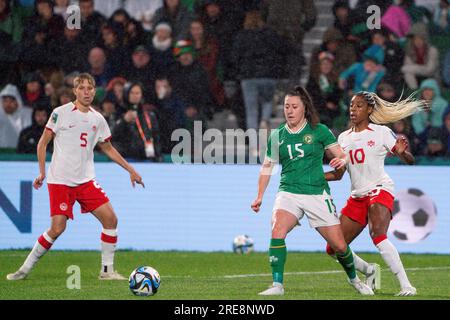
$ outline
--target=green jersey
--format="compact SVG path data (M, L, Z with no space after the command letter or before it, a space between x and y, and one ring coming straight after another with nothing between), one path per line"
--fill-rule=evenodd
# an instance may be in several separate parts
M266 158L273 162L277 162L281 164L282 169L281 174L281 180L279 190L296 194L318 195L322 195L325 190L330 195L329 186L324 176L323 165L323 160L324 150L332 146L337 144L336 138L327 126L319 123L314 129L306 121L305 125L296 132L292 132L285 123L271 133L267 146Z

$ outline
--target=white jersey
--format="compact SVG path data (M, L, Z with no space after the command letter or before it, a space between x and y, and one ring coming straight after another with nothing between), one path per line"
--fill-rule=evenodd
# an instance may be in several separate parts
M71 102L62 106L55 108L45 128L54 132L54 149L47 179L48 183L75 186L85 183L95 178L94 162L93 160L94 156L93 149L98 142L104 142L110 140L111 136L109 127L103 116L92 108L86 113L79 111L74 104Z
M393 195L394 189L394 183L390 177L384 172L384 161L388 152L393 153L396 140L396 136L389 127L373 124L369 124L367 129L360 132L356 132L350 129L340 134L338 138L338 142L343 149L349 162L346 167L349 173L351 181L351 197L364 197L376 189L382 189L388 191Z

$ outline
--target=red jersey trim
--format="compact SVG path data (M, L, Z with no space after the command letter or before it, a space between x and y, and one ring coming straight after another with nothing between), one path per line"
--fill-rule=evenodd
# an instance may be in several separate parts
M112 137L112 136L107 137L109 138L104 139L104 142L107 142L111 141Z
M54 130L46 126L45 129L50 131L55 134L55 132L53 131Z
M390 151L393 155L394 154L396 149L396 148L395 144Z

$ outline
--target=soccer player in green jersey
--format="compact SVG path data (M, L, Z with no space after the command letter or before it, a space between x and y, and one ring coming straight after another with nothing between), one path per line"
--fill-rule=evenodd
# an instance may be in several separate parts
M352 252L346 243L340 227L340 222L330 194L330 190L324 175L322 160L326 149L333 157L329 165L338 170L346 165L346 156L329 129L324 125L319 123L319 117L306 90L301 87L297 87L285 96L284 105L284 113L287 122L271 133L268 143L266 156L259 176L257 196L251 206L254 211L258 212L275 163L280 163L282 168L280 185L273 208L271 240L269 254L273 277L273 285L259 295L284 295L283 281L284 267L287 255L285 240L287 235L299 222L305 213L311 227L315 228L334 250L337 258L344 269L349 279L349 283L360 293L364 295L373 295L373 290L359 279L355 270Z

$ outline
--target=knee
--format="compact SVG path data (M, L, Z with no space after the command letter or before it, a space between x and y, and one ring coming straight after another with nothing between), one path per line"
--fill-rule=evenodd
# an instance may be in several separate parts
M287 228L286 228L280 224L275 222L272 226L272 238L277 239L283 239L286 237L287 233Z
M51 233L52 233L51 237L56 239L58 237L65 231L66 227L65 223L60 225L52 225L50 229Z
M105 229L116 229L118 224L118 219L116 215L114 213L112 216L107 219L107 221L105 221L104 226Z
M334 246L336 247L332 248L335 252L339 254L343 254L346 253L347 249L347 244L343 243L341 244L336 245Z

